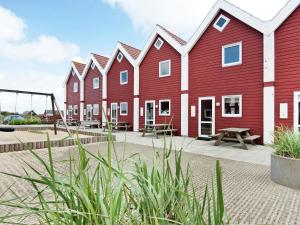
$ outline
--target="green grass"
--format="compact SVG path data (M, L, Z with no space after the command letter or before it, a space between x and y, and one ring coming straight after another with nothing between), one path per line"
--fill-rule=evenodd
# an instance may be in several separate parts
M274 140L273 147L275 151L275 154L286 157L300 159L300 134L295 132L291 129L286 127L278 127L274 133Z
M229 224L225 213L222 186L222 176L220 162L216 162L215 174L201 195L196 191L191 178L192 174L189 165L183 165L182 158L182 151L171 151L172 146L165 146L163 150L153 150L153 162L150 166L138 153L125 158L116 153L111 133L109 133L109 141L106 155L94 154L87 151L81 143L77 142L78 158L70 154L67 161L69 170L62 174L56 170L51 147L48 148L48 156L47 160L42 159L35 151L30 150L31 154L43 168L43 172L34 168L34 166L29 164L24 168L26 175L22 176L17 174L4 174L30 183L35 195L31 198L14 193L15 197L8 200L1 200L0 205L13 209L22 209L21 213L17 214L12 212L0 218L5 223L18 218L18 224L22 223L22 219L32 215L37 218L39 224L101 225L114 225L118 224L139 225L169 225L173 224L196 225L214 225Z

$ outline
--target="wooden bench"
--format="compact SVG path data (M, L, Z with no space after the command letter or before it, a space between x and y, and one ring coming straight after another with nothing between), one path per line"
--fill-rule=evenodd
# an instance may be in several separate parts
M109 125L112 130L123 130L127 131L132 128L132 124L131 126L128 122L109 122ZM103 131L106 131L104 130L108 129L108 125L106 123L103 127Z
M84 128L94 128L92 127L100 128L101 126L101 122L100 122L97 120L93 120L91 121L85 121L81 122L81 123L80 125Z
M142 136L144 137L146 133L150 133L159 138L159 134L173 134L177 132L178 130L179 129L174 129L172 124L155 124L151 125L146 125L145 128L139 129L140 132L143 132Z
M250 135L252 136L248 136L243 138L245 142L251 143L252 145L256 145L255 141L259 139L261 136L259 135Z
M218 139L221 134L219 133L217 134L208 136L212 138L212 140L214 140Z

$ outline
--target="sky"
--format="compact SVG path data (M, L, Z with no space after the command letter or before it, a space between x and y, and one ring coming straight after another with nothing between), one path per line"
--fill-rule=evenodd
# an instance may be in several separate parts
M50 0L46 1L28 0L0 0L0 89L14 89L54 93L61 108L63 108L64 96L63 83L69 69L71 60L87 61L91 52L111 56L118 40L142 49L154 28L155 24L160 24L188 41L216 1L212 0L75 0ZM46 107L50 109L49 98L46 105L46 97L33 96L31 105L31 96L0 93L0 110L15 111L21 113L32 108L39 113L43 112ZM242 9L263 20L271 20L281 8L286 4L287 0L253 0L249 1L241 0L228 0Z

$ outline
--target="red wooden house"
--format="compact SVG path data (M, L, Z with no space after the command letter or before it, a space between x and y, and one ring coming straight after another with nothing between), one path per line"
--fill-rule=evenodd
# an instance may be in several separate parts
M264 95L264 27L262 22L243 11L224 1L219 1L210 12L189 42L187 47L188 59L188 82L189 120L188 124L189 136L207 136L214 135L220 129L230 127L239 127L250 128L252 133L263 136L264 132L264 109L263 105Z
M92 53L89 61L86 66L82 76L83 78L83 89L84 87L82 99L81 108L83 108L84 120L87 121L96 120L102 122L102 103L103 81L104 69L109 59L106 57L96 54Z
M66 111L67 113L65 114L67 119L72 119L81 120L82 114L80 111L80 101L82 93L82 74L85 67L85 64L73 61L72 60L71 65L71 66L68 73L64 83L65 89L65 103Z
M170 32L161 26L157 25L155 29L138 59L137 64L139 67L139 91L136 95L136 98L139 97L139 102L140 112L139 121L140 127L150 124L158 124L162 123L166 124L173 123L174 128L179 130L178 134L181 133L181 72L182 68L181 63L181 55L183 51L183 47L186 43L185 41Z
M114 122L128 122L132 127L134 122L133 115L134 82L135 70L135 61L141 51L124 43L119 42L116 47L105 69L105 75L104 88L106 93L103 97L104 101L106 100L106 104L107 110L106 110L109 121Z
M274 88L275 96L275 126L288 126L298 132L300 127L300 0L290 0L288 3L271 22L271 33L274 37L274 45L273 43L274 52L273 59L275 63L275 73L269 85L270 87Z

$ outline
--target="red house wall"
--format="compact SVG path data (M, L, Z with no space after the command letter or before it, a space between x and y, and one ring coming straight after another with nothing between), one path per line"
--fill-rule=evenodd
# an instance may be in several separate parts
M129 122L130 125L133 126L133 99L134 77L134 68L126 58L125 55L120 63L116 58L115 58L107 75L107 109L111 109L111 103L118 103L119 107L121 102L128 102L128 116L120 116L120 109L118 109L118 122L124 121ZM128 84L122 85L120 83L120 72L128 69ZM110 121L110 116L108 116L108 117ZM109 113L110 115L110 110Z
M300 37L299 39L300 31L300 7L298 7L282 25L276 30L275 35L275 125L278 126L283 125L293 127L293 99L294 91L300 91ZM279 108L281 103L288 103L288 119L280 119L279 114L280 116Z
M66 85L67 85L67 89L66 98L67 102L66 104L68 110L69 105L72 105L74 108L74 105L78 105L78 115L74 115L74 112L72 118L78 120L80 120L80 81L77 76L78 75L72 75L72 73L69 77L69 78ZM73 92L73 86L74 82L78 82L78 92L76 93ZM68 114L66 114L67 116L68 119Z
M140 65L140 70L139 74L140 78L140 98L139 102L140 106L144 108L144 112L143 116L140 116L139 119L140 127L143 127L145 123L145 101L150 100L155 100L155 105L159 106L159 100L170 99L171 101L171 116L159 116L159 107L155 108L155 123L169 123L171 119L174 126L174 128L178 129L178 133L180 134L180 123L181 107L180 103L181 95L181 55L169 44L164 40L163 46L158 50L152 45L141 64ZM171 75L167 77L159 77L159 61L171 60ZM163 39L162 37L159 38Z
M192 49L189 55L189 105L196 106L196 116L191 118L191 109L189 108L189 136L198 136L198 98L201 97L215 96L215 101L220 103L220 106L215 106L216 134L219 129L230 127L242 127L251 128L251 132L263 136L263 35L225 12L219 12L231 19L231 20L223 32L220 32L213 27L214 21L209 26L201 38ZM222 68L222 46L234 43L242 41L242 65L227 67ZM238 95L242 94L242 118L234 118L222 117L222 96L229 95Z
M86 106L89 104L93 105L94 104L99 104L99 115L92 115L92 119L95 120L102 121L102 75L101 73L95 65L94 69L93 69L90 67L86 75L84 83L84 106L86 110ZM99 88L97 89L93 89L93 78L96 78L94 77L99 77ZM86 115L85 114L84 119L86 119Z

